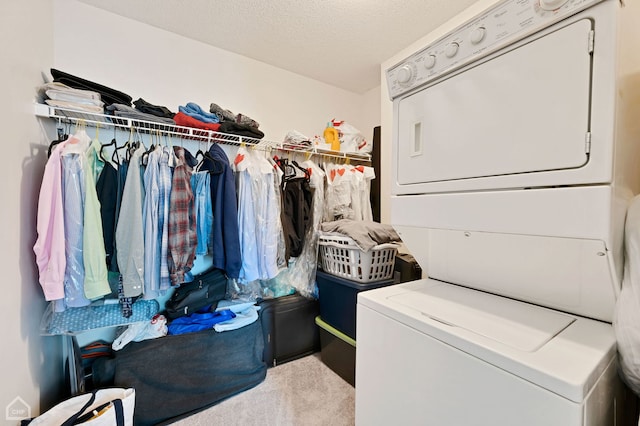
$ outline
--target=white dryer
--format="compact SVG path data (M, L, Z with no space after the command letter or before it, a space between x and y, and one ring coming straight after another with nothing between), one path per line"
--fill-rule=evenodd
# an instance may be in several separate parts
M617 375L615 339L611 324L622 275L624 218L629 199L640 191L640 58L638 32L640 4L613 0L503 0L387 70L387 83L394 109L391 221L430 279L359 293L357 310L356 423L360 425L391 424L459 425L614 425L630 419L627 403L632 400Z

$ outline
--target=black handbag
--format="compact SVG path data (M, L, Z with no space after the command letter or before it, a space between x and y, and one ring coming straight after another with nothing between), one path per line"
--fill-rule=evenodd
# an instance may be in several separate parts
M212 268L204 272L195 276L192 282L183 284L175 290L172 296L166 303L166 316L170 319L174 319L182 316L189 315L209 305L212 305L225 298L227 287L227 277L222 269Z

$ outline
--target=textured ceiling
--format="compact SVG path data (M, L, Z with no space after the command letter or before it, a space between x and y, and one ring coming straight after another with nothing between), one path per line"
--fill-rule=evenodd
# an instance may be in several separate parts
M379 64L440 25L475 2L474 0L228 0L79 0L85 3L160 28L351 91L361 93L380 85Z

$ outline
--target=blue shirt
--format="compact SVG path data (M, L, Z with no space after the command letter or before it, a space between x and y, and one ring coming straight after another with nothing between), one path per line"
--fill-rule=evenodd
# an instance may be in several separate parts
M207 171L193 173L191 176L191 184L194 195L195 208L196 214L196 228L197 238L196 255L206 255L211 245L211 234L213 219L213 215L210 188L210 176Z

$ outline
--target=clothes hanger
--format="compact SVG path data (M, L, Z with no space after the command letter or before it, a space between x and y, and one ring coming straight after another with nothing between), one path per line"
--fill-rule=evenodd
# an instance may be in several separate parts
M121 165L120 159L122 158L118 153L120 150L125 149L125 153L124 160L127 161L129 160L128 156L128 152L133 138L133 127L131 127L129 136L129 140L127 140L124 144L120 146L116 146L112 155L112 160L115 164L120 165Z
M304 177L305 180L309 181L310 179L310 175L309 170L300 166L296 160L293 160L292 162L293 166L303 173L304 176L300 176L300 177Z
M65 141L68 137L68 132L65 132L64 129L61 118L59 116L58 119L58 124L56 128L57 138L58 139L53 140L49 145L47 153L47 158L49 158L54 147L60 143Z
M63 155L72 154L82 154L88 149L91 139L88 135L86 131L86 124L85 120L81 119L76 124L76 129L73 135L69 137L68 142L65 146Z
M151 141L149 148L142 153L141 158L141 163L144 165L148 164L147 163L149 154L154 150L156 146L154 143L154 132L157 136L158 139L159 137L159 131L158 130L154 130L154 131L150 133L150 143Z
M115 136L110 142L106 144L102 144L98 153L99 157L103 162L107 162L103 154L103 151L106 147L111 146L117 146L117 145L116 141Z

